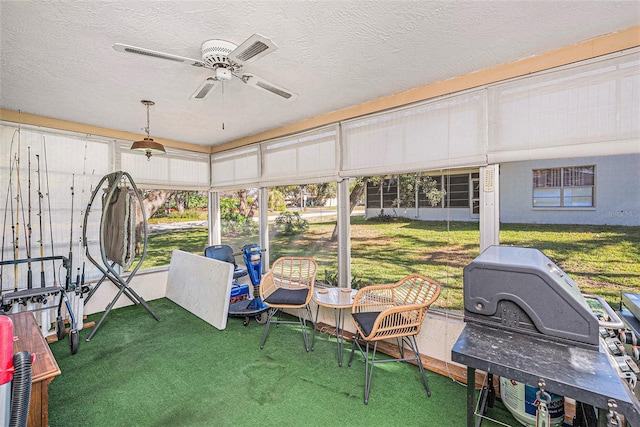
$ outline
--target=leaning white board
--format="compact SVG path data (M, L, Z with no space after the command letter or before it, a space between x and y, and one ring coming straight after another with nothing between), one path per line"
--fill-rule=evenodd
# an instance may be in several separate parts
M223 331L226 327L233 274L233 264L178 250L174 250L172 254L167 282L166 297L218 329Z

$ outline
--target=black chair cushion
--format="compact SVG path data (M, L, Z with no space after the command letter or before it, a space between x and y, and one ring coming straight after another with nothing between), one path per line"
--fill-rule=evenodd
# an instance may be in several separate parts
M354 320L358 325L360 329L361 329L365 336L369 336L373 328L375 321L382 312L362 312L358 313L353 313L352 316Z
M265 299L264 301L269 304L280 305L299 305L304 304L307 298L309 291L308 289L294 289L296 290L279 288Z

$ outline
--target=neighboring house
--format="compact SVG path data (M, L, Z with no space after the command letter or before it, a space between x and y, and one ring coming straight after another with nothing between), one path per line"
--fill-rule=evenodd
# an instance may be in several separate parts
M576 224L590 224L640 226L640 154L631 155L514 162L500 164L500 221L504 223ZM453 171L449 174L435 173L430 175L447 194L437 206L432 207L423 194L417 194L418 208L401 206L394 208L393 204L400 191L397 178L385 179L380 185L368 184L366 191L366 216L370 218L379 215L382 209L387 214L425 220L477 221L479 209L479 174L477 170L464 171Z

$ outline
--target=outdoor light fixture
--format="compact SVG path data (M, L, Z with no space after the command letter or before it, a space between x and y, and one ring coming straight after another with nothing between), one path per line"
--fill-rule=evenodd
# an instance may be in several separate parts
M150 160L150 157L154 154L158 155L161 154L165 154L165 149L163 145L159 143L154 141L149 135L149 107L155 104L153 101L146 100L142 100L141 103L147 106L147 125L145 129L147 136L143 140L135 141L132 145L130 149L136 151L140 151L144 152L148 160Z

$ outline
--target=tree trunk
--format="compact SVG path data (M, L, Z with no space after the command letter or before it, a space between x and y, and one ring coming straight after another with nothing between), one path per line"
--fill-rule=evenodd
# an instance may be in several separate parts
M155 190L148 193L146 197L142 199L143 206L136 204L136 230L135 234L136 240L136 255L141 254L141 246L143 237L142 233L143 217L141 208L143 208L146 216L147 220L161 208L172 195L175 191L161 190Z
M256 208L260 207L259 206L258 201L258 197L255 197L250 207L246 217L249 218L253 218Z
M365 186L365 182L358 182L351 191L350 196L350 208L349 213L350 215L357 204L364 190ZM337 222L331 236L331 241L336 241L338 236L338 225Z
M237 193L239 200L239 204L238 208L239 212L242 216L246 217L248 216L247 214L249 210L247 192L246 190L238 190Z
M183 192L177 192L174 196L175 201L179 213L183 213L185 211L187 203L187 197L185 193Z

